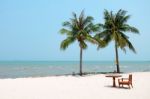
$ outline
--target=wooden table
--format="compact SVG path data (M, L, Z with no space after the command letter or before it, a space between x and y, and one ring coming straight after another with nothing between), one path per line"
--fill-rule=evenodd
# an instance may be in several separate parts
M121 75L117 74L110 74L105 76L106 77L112 77L113 79L113 87L116 87L115 78L121 77Z

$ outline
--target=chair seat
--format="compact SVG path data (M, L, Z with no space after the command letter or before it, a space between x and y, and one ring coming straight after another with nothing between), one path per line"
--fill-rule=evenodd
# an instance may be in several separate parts
M120 84L129 84L131 82L127 81L119 81Z

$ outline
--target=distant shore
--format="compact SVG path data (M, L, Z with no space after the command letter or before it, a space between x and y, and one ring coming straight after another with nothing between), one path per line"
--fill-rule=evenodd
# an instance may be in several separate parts
M109 78L105 77L105 74L101 74L81 76L70 76L72 75L64 76L59 76L41 77L31 78L33 77L27 78L7 79L0 79L0 99L150 99L150 93L149 95L150 89L150 83L149 85L150 79L150 72L134 72L132 73L133 77L133 88L129 89L128 90L128 86L124 86L124 88L119 88L118 85L117 78L116 81L117 87L115 88L112 87L112 78ZM128 73L124 73L126 74L121 74L123 78L124 77L128 77Z

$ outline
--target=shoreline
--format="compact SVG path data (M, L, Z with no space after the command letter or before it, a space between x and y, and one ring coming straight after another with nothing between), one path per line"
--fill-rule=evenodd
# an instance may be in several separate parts
M13 79L26 78L39 78L52 77L59 77L63 76L66 77L64 76L68 77L66 76L78 77L83 77L87 76L98 75L102 74L103 75L108 74L112 74L115 72L85 72L84 71L83 76L80 76L79 73L74 73L76 74L71 73L73 74L69 74L55 75L41 76L35 76L21 77L12 77L4 78L0 78L1 79ZM150 71L141 71L143 72L139 71L141 72L122 72L118 74L123 74L136 73L142 73L149 72L150 74Z

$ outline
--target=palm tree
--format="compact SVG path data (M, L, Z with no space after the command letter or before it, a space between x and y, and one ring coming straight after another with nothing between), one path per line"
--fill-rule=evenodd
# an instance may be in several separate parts
M130 15L126 15L127 12L123 10L120 9L115 15L112 11L110 12L109 13L106 9L104 12L104 24L101 24L101 25L103 29L104 30L100 33L98 35L97 33L95 37L103 39L104 41L108 43L113 40L115 44L116 64L117 69L117 73L120 73L119 63L118 48L121 48L125 53L126 51L125 47L127 47L135 53L136 53L135 49L132 44L129 40L129 37L124 33L128 32L135 33L139 33L138 29L137 29L134 27L127 24L127 22L130 17Z
M84 11L83 10L78 18L76 14L77 13L73 13L73 18L70 19L70 21L67 21L63 23L63 26L68 28L63 28L60 30L61 34L66 34L67 36L67 38L61 42L61 49L65 50L69 45L76 41L78 41L80 49L80 75L84 74L82 72L82 56L83 52L82 54L83 49L86 49L87 47L86 41L93 43L99 43L101 42L96 40L90 35L92 32L96 32L99 31L100 28L98 24L93 24L93 17L89 16L85 17L84 15Z

